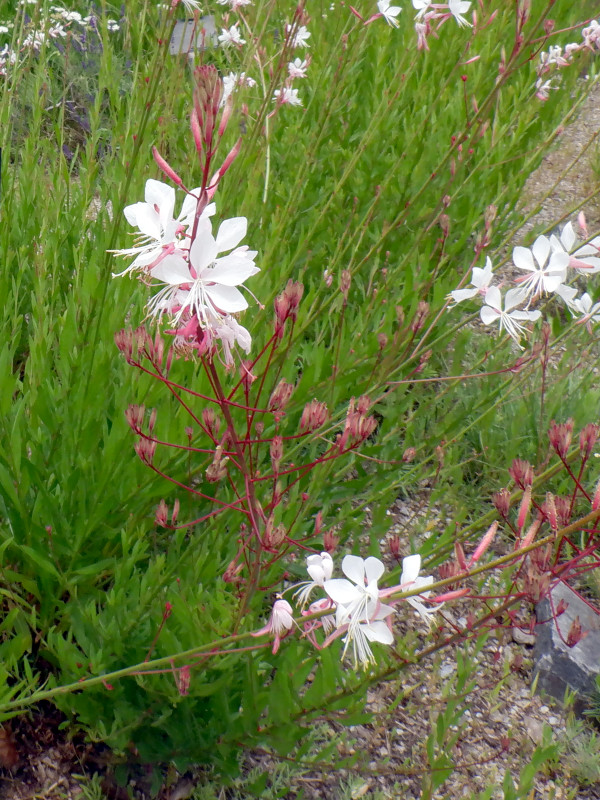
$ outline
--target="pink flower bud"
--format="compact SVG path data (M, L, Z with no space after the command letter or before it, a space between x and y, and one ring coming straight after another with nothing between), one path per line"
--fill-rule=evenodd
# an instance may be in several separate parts
M494 521L484 536L472 555L468 563L469 568L473 566L479 560L489 547L496 534L498 527L498 522Z
M291 397L294 390L294 386L283 378L278 384L272 394L269 400L268 407L269 411L281 411L286 407Z
M525 490L527 486L531 486L533 482L533 467L528 462L521 459L515 459L509 469L509 473L519 488Z
M152 154L157 164L167 177L168 177L178 186L182 186L183 181L160 154L155 146L152 149Z
M531 486L527 486L525 490L520 504L517 522L517 528L520 532L523 528L531 506L531 495L532 493Z
M207 431L212 438L216 438L220 428L221 422L212 408L206 408L202 410L202 421Z
M589 632L582 632L581 622L578 616L576 616L572 623L571 627L568 633L566 643L568 647L573 647L578 644L581 640L587 636Z
M315 431L325 423L328 417L328 409L325 403L313 400L304 407L300 422L300 432L302 433Z
M562 459L567 455L571 442L574 424L573 420L569 419L566 423L558 424L552 421L548 434L551 445Z
M402 456L403 463L411 463L414 459L416 455L416 450L413 446L412 447L406 448Z
M597 440L600 434L600 426L593 423L589 423L581 430L579 440L581 457L585 459L589 458Z
M278 472L283 453L283 440L281 436L275 436L270 443L270 453L273 472L277 473Z
M501 515L503 518L507 518L510 510L510 493L508 489L504 488L497 492L492 497L492 502L496 509Z
M339 543L339 538L332 529L328 529L325 533L323 539L324 550L329 553L334 553Z
M166 502L162 498L156 510L155 517L155 523L160 526L166 528L168 527L168 508Z

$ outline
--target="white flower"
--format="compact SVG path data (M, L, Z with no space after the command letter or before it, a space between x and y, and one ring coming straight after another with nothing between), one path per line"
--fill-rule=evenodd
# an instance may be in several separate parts
M347 626L347 634L344 640L345 646L343 652L344 656L349 646L353 647L355 664L359 661L365 666L374 661L368 642L377 641L384 644L392 644L393 635L385 619L394 613L394 609L381 603L379 599L378 581L384 571L384 565L379 559L372 557L365 559L348 554L342 561L342 570L349 580L343 579L333 579L325 581L324 586L325 591L336 604L336 628Z
M586 275L594 274L600 271L600 237L596 237L588 243L575 250L577 239L572 223L568 222L563 229L559 237L553 234L550 238L550 243L554 252L565 252L570 255L569 264L570 267L577 270Z
M217 3L221 5L225 5L229 4L232 11L236 11L240 7L246 6L252 4L253 0L217 0Z
M333 561L331 555L325 551L320 554L313 554L307 557L307 571L312 580L301 584L299 589L294 595L298 604L302 609L306 604L310 595L315 588L324 586L325 581L330 580L333 572Z
M451 292L449 296L457 303L473 298L478 294L485 296L493 278L492 263L489 257L486 258L486 265L484 269L473 267L471 285L476 288L470 289L458 289Z
M448 9L460 27L470 27L473 25L465 19L462 15L469 10L471 0L448 0Z
M184 231L192 224L196 209L197 199L194 195L201 191L197 188L185 197L179 217L174 219L175 189L160 181L150 179L146 182L145 193L145 202L139 202L126 207L123 212L129 224L140 229L137 246L112 252L116 255L135 256L134 261L122 272L114 276L118 277L133 271L149 268L163 255L185 245ZM209 204L204 210L201 218L207 218L215 213L215 204Z
M274 602L271 615L267 624L261 629L252 633L251 635L257 637L267 634L274 634L274 641L272 650L273 654L277 653L281 641L291 629L294 623L293 616L293 609L287 601L280 597Z
M480 317L483 323L487 325L499 321L499 331L505 330L518 344L521 335L526 330L520 321L534 321L540 318L542 312L519 310L515 308L526 298L521 288L513 288L507 292L505 298L505 306L503 311L501 293L498 287L493 286L487 290L485 298L485 305L481 308Z
M196 11L200 12L201 8L199 0L179 0L182 4L188 14L192 14Z
M379 12L390 26L397 27L400 25L396 17L402 10L402 8L398 6L390 6L390 0L377 0L377 6Z
M561 298L572 313L577 313L579 310L576 305L577 288L571 286L560 284L555 291L555 294Z
M233 45L240 46L244 45L246 42L241 36L236 23L228 29L222 29L222 33L218 36L218 40L225 48Z
M202 326L210 327L220 339L222 335L215 327L215 318L219 319L247 308L248 304L244 297L236 287L260 270L253 264L256 251L250 251L247 246L237 246L247 232L247 219L243 216L221 222L216 238L212 236L210 220L201 219L194 239L189 250L189 259L185 259L180 252L174 252L163 259L150 270L150 276L165 285L163 289L150 300L149 307L151 315L166 311L174 315L174 324L178 323L185 312L196 315ZM219 253L230 251L229 255L218 257Z
M559 285L566 279L566 271L569 264L569 256L563 251L553 250L549 239L544 236L539 236L530 249L518 246L513 249L513 261L516 268L531 273L515 280L520 284L525 296L536 295L546 292L554 292Z
M550 91L558 89L558 87L552 85L552 80L544 81L543 78L539 78L536 82L536 96L539 100L544 101L548 100Z
M421 19L425 14L428 10L431 5L433 0L412 0L413 7L417 12L415 19Z
M288 37L293 33L290 43L293 48L302 47L309 48L308 39L310 38L311 34L305 26L299 26L294 31L294 26L286 23L285 30L286 36Z
M288 104L292 106L302 106L302 101L298 94L298 90L293 88L285 87L281 90L274 90L273 100L279 102L279 104Z
M406 591L431 585L434 581L433 576L419 577L419 573L421 565L421 556L417 554L403 558L403 567L400 582L400 587ZM441 607L441 603L434 607L427 607L421 602L420 597L426 598L430 596L430 591L424 591L421 594L405 598L408 603L415 609L428 626L431 624L431 616Z
M293 62L288 62L288 72L289 76L293 79L298 78L305 78L308 65L307 60L303 60L297 57Z
M597 324L600 320L600 302L593 303L589 293L584 293L580 298L576 299L573 303L574 308L582 315L581 319L577 321L580 324L589 323Z

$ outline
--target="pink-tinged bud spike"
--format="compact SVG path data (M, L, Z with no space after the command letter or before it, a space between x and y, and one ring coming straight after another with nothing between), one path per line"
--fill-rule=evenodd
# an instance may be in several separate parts
M460 598L470 594L470 588L463 588L461 589L453 590L435 597L428 598L431 602L436 603L442 603Z
M240 137L234 146L231 150L230 150L218 172L218 179L220 180L227 171L239 153L241 148L242 139Z
M339 543L339 538L332 529L328 529L325 533L323 539L324 550L329 553L334 553Z
M221 137L223 136L227 127L232 112L233 106L233 100L232 96L229 96L224 106L219 127L218 132L218 136Z
M270 453L273 471L278 472L280 464L283 454L283 440L281 436L275 436L272 440L270 446Z
M181 186L183 182L181 178L177 174L170 166L166 160L161 156L156 147L152 147L153 156L157 164L167 177L169 177L177 186Z
M562 459L567 455L571 442L574 424L573 420L569 419L566 423L558 424L552 421L548 434L551 445Z
M516 545L516 549L529 547L533 542L541 525L542 520L538 517L532 524L527 532L525 537L520 543Z
M509 469L509 473L519 488L524 490L527 486L531 486L533 482L533 467L528 462L521 459L515 459Z
M268 407L270 411L279 411L284 409L288 403L294 390L294 386L283 378L273 392L269 400Z
M177 520L180 508L180 503L179 499L176 499L174 503L174 504L171 517L171 521L173 525L175 525Z
M190 120L190 125L196 148L197 152L199 156L201 155L203 150L202 143L202 136L200 124L197 112L195 108L191 111Z
M507 517L510 509L510 493L508 489L504 488L492 495L492 502L498 512L505 518Z
M319 511L316 516L315 519L314 532L314 536L317 537L320 535L322 528L323 520L323 516L322 511Z
M131 361L133 354L133 334L131 329L122 329L124 330L117 331L114 336L116 346L125 357L128 362Z
M563 614L564 614L568 607L568 603L562 598L556 607L555 612L555 617L557 617Z
M517 527L520 532L523 528L531 506L531 497L532 493L531 486L528 486L524 491L519 510L517 522Z
M152 433L154 429L156 421L157 415L157 409L155 408L151 411L148 425L148 429L150 433Z
M176 670L174 674L176 686L180 696L188 696L191 679L191 668L188 664Z
M596 488L593 499L592 504L592 509L593 511L598 510L599 507L600 509L600 481L599 481Z
M156 511L155 516L155 520L156 524L162 527L168 527L168 508L166 503L163 498L159 504Z
M456 560L461 570L466 571L467 569L467 563L462 545L457 540L454 545Z
M581 430L579 439L580 447L580 452L583 459L589 458L600 433L600 426L593 423L589 423Z
M581 640L587 636L589 632L582 632L581 622L578 616L576 616L572 624L567 637L566 643L568 647L573 647L578 644Z
M479 560L489 547L496 534L498 527L498 522L494 521L488 530L472 555L468 563L469 568L479 561Z
M580 211L577 218L578 225L584 237L588 239L589 235L585 215L583 211Z
M558 530L558 518L555 504L554 497L549 491L546 496L546 500L543 506L543 511L553 531Z

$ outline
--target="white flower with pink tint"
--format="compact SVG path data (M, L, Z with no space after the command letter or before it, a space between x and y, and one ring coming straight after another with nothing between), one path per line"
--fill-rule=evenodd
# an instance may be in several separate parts
M499 323L499 331L505 330L518 345L522 335L527 331L522 323L528 321L537 321L541 315L540 310L532 311L521 310L516 307L524 301L525 297L522 289L518 288L511 289L506 293L504 301L504 308L502 308L502 297L499 287L492 286L487 291L485 297L485 303L480 312L480 318L485 325Z
M293 610L289 602L280 597L273 603L272 612L268 623L261 629L252 633L251 636L258 637L267 634L274 635L274 640L272 653L276 654L279 648L281 640L287 635L293 626L294 622L293 617Z
M563 251L553 250L550 240L544 236L539 236L534 243L531 248L515 247L513 251L513 262L518 269L530 274L516 279L526 297L531 295L535 296L555 291L557 287L565 281L569 262L569 255Z
M486 265L484 269L476 267L473 267L471 285L475 288L471 289L458 289L451 292L449 296L457 303L459 303L472 298L479 294L484 298L493 278L492 262L488 256L486 259Z
M396 18L403 9L399 6L390 6L390 0L378 0L377 5L378 11L390 26L394 27L398 27L399 23Z
M472 24L468 21L462 15L469 11L471 0L448 0L448 10L460 27L472 27Z
M295 28L291 24L286 24L285 29L286 37L291 36L290 43L291 47L295 48L302 47L309 48L308 39L312 36L305 26L299 26Z
M149 301L150 314L171 313L175 325L179 323L184 313L197 317L203 327L214 327L214 320L247 309L248 303L237 287L260 270L253 264L257 252L249 250L247 246L237 246L247 233L247 221L245 216L222 221L215 239L208 219L200 222L187 259L178 253L171 254L150 271L151 277L163 284L163 288ZM228 255L219 257L219 253L230 251Z
M238 47L243 45L247 42L242 38L236 23L228 29L222 29L222 33L218 36L218 40L223 47L238 46Z
M282 105L287 104L293 106L303 106L302 101L298 94L298 90L290 87L285 87L281 90L274 90L273 100Z
M138 228L139 232L137 243L134 247L111 252L118 256L135 256L133 262L122 272L114 275L118 277L134 271L150 269L159 259L189 245L185 238L195 216L199 189L195 189L185 197L179 216L174 219L175 193L174 188L160 181L150 179L146 182L145 193L145 202L139 202L125 207L124 214L130 225ZM210 204L203 211L202 218L206 219L215 213L215 204Z
M291 79L297 79L305 78L307 74L308 62L307 60L303 60L297 57L293 62L288 62L288 74Z
M294 595L297 600L298 605L302 608L306 605L310 596L314 589L324 586L325 581L330 580L333 572L333 561L331 555L325 551L320 554L313 554L307 557L307 571L312 581L301 583L299 588Z

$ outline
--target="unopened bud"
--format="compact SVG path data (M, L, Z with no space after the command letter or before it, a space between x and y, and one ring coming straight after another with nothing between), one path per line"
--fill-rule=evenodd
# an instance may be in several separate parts
M401 551L401 547L400 538L398 534L393 534L388 540L388 544L389 550L392 556L397 560L399 560Z
M418 305L417 310L410 327L413 332L416 333L424 326L425 320L429 311L429 304L424 301L420 301Z
M468 565L469 568L479 561L479 560L488 549L496 534L498 527L498 522L494 521L486 533L470 558Z
M148 465L151 465L153 460L156 448L156 442L141 437L135 444L134 447L135 451L142 461Z
M492 502L494 506L503 518L507 518L510 510L510 490L504 488L492 495Z
M286 529L284 525L280 524L275 527L273 519L271 516L266 523L265 532L263 536L263 544L266 549L271 550L277 550L286 538Z
M218 445L215 451L212 464L207 468L205 473L207 481L213 483L222 480L227 474L227 469L228 457L223 457L223 449L222 445Z
M528 486L523 493L523 496L520 504L517 522L517 528L520 532L525 524L531 505L531 497L532 493L531 486Z
M345 299L347 300L352 278L350 270L343 270L340 277L340 289Z
M581 430L579 440L581 457L584 459L588 459L600 434L600 426L593 423L589 423Z
M167 177L174 182L177 186L181 186L183 182L182 180L163 157L161 156L156 147L152 147L152 154L157 164Z
M142 405L130 404L125 411L126 420L134 433L141 434L145 411L145 406Z
M412 447L407 447L402 456L403 463L411 463L414 459L416 455L416 448Z
M191 679L191 668L189 665L185 665L174 672L176 687L181 697L182 696L188 696Z
M459 541L455 541L454 547L456 559L458 565L462 571L467 571L467 564L463 548Z
M202 410L202 421L208 433L212 438L216 438L219 431L221 423L213 408L206 408Z
M576 616L572 623L572 624L567 636L566 643L568 647L573 647L579 643L583 638L588 635L588 632L582 632L581 622L580 621L579 616Z
M273 472L277 473L279 469L280 464L283 454L283 440L281 436L275 436L270 443L270 453Z
M326 403L313 400L304 407L300 423L300 432L302 433L314 431L321 427L326 421L328 417L328 411Z
M332 529L328 529L325 533L323 539L324 550L329 553L334 553L339 543L339 538Z
M243 564L236 564L236 561L234 559L228 566L223 575L223 581L227 583L238 583L242 580L239 575L243 568Z
M548 434L551 445L562 459L567 455L571 442L574 423L570 418L567 422L559 424L552 421Z
M166 502L162 498L156 510L155 517L155 523L162 527L168 527L168 508Z
M542 507L542 511L554 532L558 529L558 518L553 494L549 492L546 495L546 500Z
M115 343L119 350L125 357L128 362L131 361L133 354L133 332L129 329L123 329L116 332L114 336Z
M509 473L519 488L525 490L526 486L531 486L533 482L533 467L528 462L521 459L515 459L509 469Z
M283 378L277 386L271 395L268 405L268 409L271 411L281 411L286 407L294 390L294 386Z
M377 337L378 345L380 350L384 350L387 346L388 342L388 338L386 334L380 333Z

